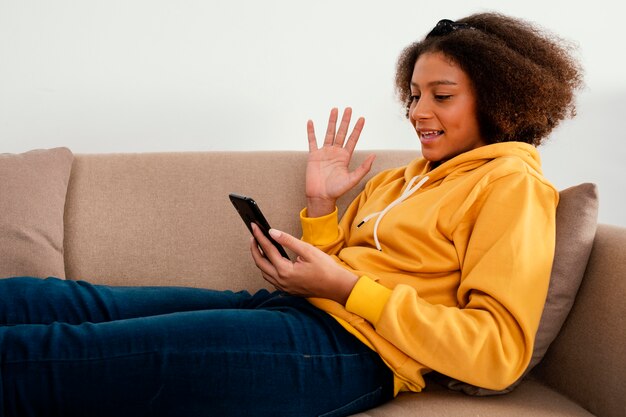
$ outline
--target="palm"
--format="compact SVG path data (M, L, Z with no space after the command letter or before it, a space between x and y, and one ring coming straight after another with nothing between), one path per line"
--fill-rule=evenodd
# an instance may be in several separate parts
M306 173L306 195L309 197L333 200L339 197L349 190L352 186L352 179L353 175L349 171L348 166L352 155L343 148L331 146L332 147L323 147L314 151L309 154Z

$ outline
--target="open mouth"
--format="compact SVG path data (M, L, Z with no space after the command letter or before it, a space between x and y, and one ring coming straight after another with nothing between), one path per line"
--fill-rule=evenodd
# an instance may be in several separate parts
M443 130L423 130L419 132L419 134L420 138L424 140L432 140L440 136L444 133Z

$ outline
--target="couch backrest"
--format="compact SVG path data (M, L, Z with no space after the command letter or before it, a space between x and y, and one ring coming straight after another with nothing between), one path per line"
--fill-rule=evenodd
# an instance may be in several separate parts
M251 259L249 251L249 234L227 197L230 192L248 195L256 199L272 226L299 236L301 232L298 215L305 202L304 191L304 175L307 152L293 151L289 152L207 152L76 155L69 183L65 214L65 252L66 276L70 279L86 279L93 282L120 285L176 285L205 287L219 289L257 289L266 286ZM418 155L417 151L372 151L378 155L372 172L405 164ZM370 152L356 152L354 164L361 162ZM355 190L340 201L342 208L357 194Z

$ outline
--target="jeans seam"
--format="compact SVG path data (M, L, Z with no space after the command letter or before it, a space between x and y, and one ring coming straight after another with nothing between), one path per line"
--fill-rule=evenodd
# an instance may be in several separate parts
M84 362L104 360L119 359L141 356L149 354L153 354L158 353L155 351L147 351L143 352L139 352L119 355L107 356L103 357L77 358L70 358L66 359L62 358L40 358L12 360L5 360L1 361L1 365L7 365L27 363L52 363L75 362Z
M2 360L1 363L5 365L12 364L31 363L76 362L85 362L102 360L121 359L153 354L162 354L167 355L173 353L165 351L145 351L143 352L138 352L118 355L98 357L74 358L54 358L12 359ZM294 352L283 352L259 351L237 350L232 350L227 352L231 354L256 355L300 357L306 359L350 358L369 354L370 352L345 354L340 353L334 354L306 354ZM225 353L224 351L200 350L195 351L188 351L184 354L202 353L209 354L214 353L221 354Z

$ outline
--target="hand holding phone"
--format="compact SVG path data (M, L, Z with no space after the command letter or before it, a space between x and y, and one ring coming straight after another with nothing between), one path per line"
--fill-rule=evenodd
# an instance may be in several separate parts
M289 259L289 257L284 248L270 236L269 231L271 228L269 224L255 200L250 197L240 195L232 193L229 193L229 198L232 203L244 222L251 234L252 232L251 223L255 223L263 233L277 249L284 258Z

